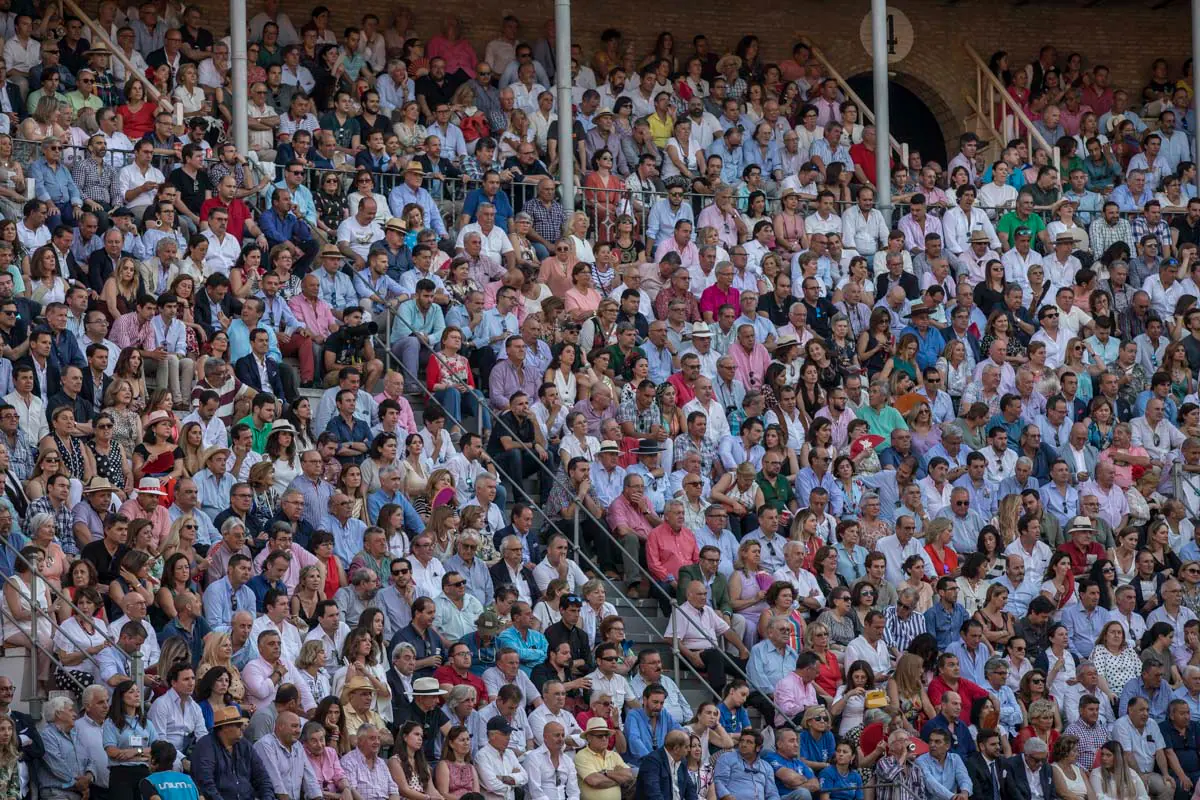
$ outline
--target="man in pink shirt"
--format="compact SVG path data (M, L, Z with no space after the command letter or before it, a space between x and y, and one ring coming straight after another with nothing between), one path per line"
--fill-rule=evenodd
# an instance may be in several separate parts
M398 425L410 433L417 433L419 429L415 421L415 416L410 404L404 394L404 375L398 371L388 371L384 377L384 390L373 397L377 404L381 404L386 400L391 400L399 406L400 410Z
M146 519L151 521L151 529L155 551L157 551L168 534L172 522L166 508L160 500L167 495L161 488L157 478L143 478L138 484L136 495L121 505L119 512L129 520Z
M606 520L612 533L621 544L623 552L623 573L626 584L632 586L642 581L638 569L638 560L641 547L645 545L656 526L662 524L662 520L655 514L652 506L645 494L645 484L642 474L630 473L625 476L621 493L606 511Z
M692 240L692 223L685 219L680 219L675 224L672 238L663 241L657 246L655 254L655 261L660 262L667 253L674 252L680 256L682 266L689 269L694 266L699 264L699 251L696 245Z
M439 57L445 60L445 73L451 76L460 71L469 79L475 78L475 68L479 58L468 40L459 38L460 32L460 23L456 16L451 14L446 16L443 28L443 34L430 39L426 48L426 57L430 59Z
M756 389L761 388L765 371L770 362L770 357L763 345L757 342L754 327L749 324L743 324L737 328L736 341L729 349L729 356L734 360L736 369L736 378L744 383L747 389Z
M311 332L313 341L322 345L329 335L338 329L338 323L329 305L319 297L319 279L315 273L310 273L301 280L301 294L291 298L287 304L303 327Z
M693 532L684 526L684 508L682 500L672 499L665 504L664 521L650 532L645 546L647 569L659 586L659 599L664 615L670 613L672 600L678 593L678 574L681 567L699 563L699 551Z
M721 305L728 304L738 308L740 291L732 286L735 271L733 265L728 262L723 262L716 267L716 282L701 292L699 307L705 321L710 324L714 321Z
M818 655L810 651L799 654L796 669L783 678L775 687L774 701L780 710L795 719L799 718L808 707L817 705L816 680L820 670ZM786 725L789 720L777 712L775 718L775 725L780 726Z

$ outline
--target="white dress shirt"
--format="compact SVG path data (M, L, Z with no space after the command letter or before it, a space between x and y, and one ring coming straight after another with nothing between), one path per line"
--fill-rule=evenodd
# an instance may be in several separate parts
M490 743L480 747L475 756L475 761L486 800L514 800L516 786L525 786L528 782L528 776L515 755L509 748L499 753ZM499 779L505 776L514 778L515 786L510 786Z
M528 776L527 793L528 800L579 800L579 789L574 761L572 755L566 751L560 752L557 768L553 763L549 752L544 745L526 754L522 762Z

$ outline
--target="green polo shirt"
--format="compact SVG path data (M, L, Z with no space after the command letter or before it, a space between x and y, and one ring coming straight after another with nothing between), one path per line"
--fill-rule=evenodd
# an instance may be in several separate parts
M1037 245L1039 233L1047 226L1038 214L1031 214L1025 221L1019 218L1016 211L1010 211L1001 217L996 224L997 233L1004 232L1007 236L1010 247L1014 242L1016 229L1024 227L1028 228L1032 234L1033 244Z
M764 504L771 506L782 512L788 509L788 505L795 497L791 484L787 478L781 474L777 476L773 484L767 481L761 470L756 477L756 482L763 492Z
M890 446L891 432L897 428L907 429L908 425L897 409L890 405L887 405L877 413L870 405L864 405L857 411L857 418L866 421L869 427L869 432L883 437L883 441L875 448L878 453Z
M255 427L252 415L249 415L238 421L248 425L252 433L252 447L253 451L261 455L265 454L267 444L267 440L274 423L266 423L265 427L260 429Z

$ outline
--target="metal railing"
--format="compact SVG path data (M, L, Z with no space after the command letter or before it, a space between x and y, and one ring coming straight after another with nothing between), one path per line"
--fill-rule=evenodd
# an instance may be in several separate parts
M53 599L64 604L75 613L83 614L64 589L56 589L37 572L36 567L17 549L12 548L7 539L3 546L11 548L12 556L36 576L30 592L30 629L33 635L28 637L31 643L28 649L34 690L32 694L27 693L25 699L29 703L31 717L40 721L43 701L38 685L40 664L39 657L48 658L52 665L61 669L63 676L75 686L75 690L81 693L85 687L70 672L79 665L67 666L52 648L43 647L37 634L39 619L43 617L49 620L52 629L60 625L53 613L53 606L49 609L43 609L36 589L39 582L47 585ZM144 707L144 674L140 649L129 655L132 675L137 684ZM0 619L19 628L20 623L8 608L7 603L0 603ZM108 633L97 626L97 632L108 647L119 647L118 642ZM96 657L85 650L80 650L85 661L89 661L99 670L100 664Z
M841 74L832 64L820 48L805 35L797 34L797 40L809 47L811 54L823 67L827 75L835 81L847 99L855 105L859 111L860 118L872 124L875 124L875 115L873 111L851 87ZM908 144L897 141L895 137L889 134L889 144L893 153L899 157L901 164L907 165L909 152Z
M507 474L493 459L496 470L533 509L541 509L550 529L568 538L573 543L575 555L591 567L597 579L611 588L616 596L625 597L624 592L618 584L604 572L599 563L583 550L580 534L580 512L584 512L614 547L621 551L622 545L607 528L602 520L595 516L584 504L576 503L571 533L567 533L557 521L549 517L543 504L539 504L525 489L521 477ZM437 398L421 384L418 374L412 374L391 351L391 327L394 315L388 315L384 329L386 355L384 359L399 368L406 380L419 387L427 402L432 402L456 424L462 425ZM681 604L668 595L672 612L667 621L677 612L684 616L695 631L700 631L730 668L739 675L746 671L725 652L723 642L712 639L700 625L686 603ZM680 634L672 637L673 672L678 685L681 663L719 702L721 695L695 665L683 658L680 649ZM561 473L552 472L547 465L541 474L549 477L549 482L572 493L571 487L559 478ZM630 607L652 632L664 639L664 634L643 614L636 604L630 603ZM657 587L658 582L638 561L634 560L638 576L651 587ZM515 439L520 440L517 432L506 424L501 415L492 413L493 426L499 425ZM782 719L791 719L771 698L763 695ZM540 483L548 499L547 482L543 477Z
M975 66L975 94L973 98L968 91L964 93L966 101L975 113L977 119L988 126L990 135L1003 144L1015 138L1025 138L1031 157L1037 147L1052 154L1052 164L1058 166L1061 162L1061 153L1056 143L1048 142L978 53L969 43L964 42L963 46Z

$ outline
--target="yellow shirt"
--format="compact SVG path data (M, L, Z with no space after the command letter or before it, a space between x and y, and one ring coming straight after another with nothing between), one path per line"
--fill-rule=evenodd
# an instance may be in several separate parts
M604 789L595 789L586 784L586 778L590 775L603 770L609 770L628 767L618 754L610 750L601 757L586 746L575 754L575 763L580 789L581 800L620 800L622 791L620 785Z
M347 736L356 736L359 728L365 724L370 724L381 730L386 728L386 724L378 713L373 708L369 709L365 714L360 715L347 703L343 705L343 714L345 715Z
M661 148L665 148L667 143L673 134L674 124L674 120L669 116L665 119L660 119L657 114L650 114L647 119L652 137L657 147Z

